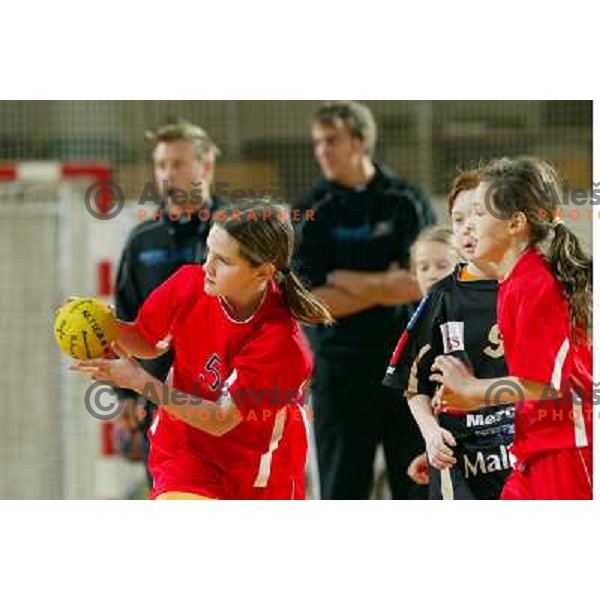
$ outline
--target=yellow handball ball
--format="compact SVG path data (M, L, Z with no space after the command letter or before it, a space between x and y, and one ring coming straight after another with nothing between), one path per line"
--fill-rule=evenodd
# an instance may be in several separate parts
M109 351L112 343L117 338L117 322L109 307L95 298L75 298L70 300L57 311L54 323L54 335L61 350L70 357L80 360L92 359L101 357Z

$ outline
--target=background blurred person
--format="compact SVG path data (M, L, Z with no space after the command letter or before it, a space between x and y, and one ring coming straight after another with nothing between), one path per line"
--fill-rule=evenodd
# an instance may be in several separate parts
M216 159L219 150L208 134L200 127L184 120L177 120L146 132L145 137L152 154L154 176L157 197L161 197L161 203L145 203L144 208L151 216L152 210L161 211L160 218L144 220L134 228L125 244L119 263L115 293L117 317L125 321L134 321L140 308L150 293L184 265L203 262L206 255L206 243L211 221L198 215L198 211L204 209L213 211L224 204L220 198L210 196L210 186L213 179ZM148 451L146 433L152 421L154 404L142 400L134 390L119 389L119 394L125 405L115 424L115 438L117 449L122 455L134 459L140 456L146 459ZM161 381L165 379L173 361L173 354L169 352L153 360L142 360L142 367ZM164 189L167 193L166 204L161 196Z
M310 339L316 362L312 388L315 414L315 431L322 499L368 499L372 484L374 457L379 444L383 444L392 496L397 499L422 497L423 491L405 475L409 462L422 448L421 437L405 403L398 402L397 395L381 385L381 374L394 347L396 331L407 322L407 307L399 308L420 298L419 286L409 272L409 249L421 230L434 221L430 201L417 189L372 161L376 140L376 125L370 110L357 102L337 102L324 105L313 115L312 134L315 156L323 175L300 206L314 210L312 221L306 217L299 227L300 238L296 255L298 269L317 297L328 306L337 323L332 327L317 327Z

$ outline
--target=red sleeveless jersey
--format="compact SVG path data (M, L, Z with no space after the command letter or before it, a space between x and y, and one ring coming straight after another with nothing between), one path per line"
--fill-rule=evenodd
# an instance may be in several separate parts
M560 394L553 393L548 385L542 401L524 399L516 406L515 437L512 452L521 461L535 454L550 450L592 446L593 399L592 360L591 346L580 330L574 337L571 330L568 304L561 287L541 253L535 249L529 249L521 255L508 277L500 284L498 300L498 323L504 342L505 357L510 375L544 384L552 384Z
M185 423L161 406L148 433L150 442L149 468L153 479L152 497L167 491L182 491L219 498L238 498L269 497L268 489L286 489L285 496L303 497L303 483L307 449L307 439L304 407L305 389L311 374L312 360L305 338L284 302L279 288L271 281L263 303L251 318L242 322L232 319L220 298L204 293L204 269L197 265L184 266L150 295L140 310L135 326L149 343L155 344L170 333L175 357L172 369L172 387L214 402L227 390L243 417L242 422L229 432L218 437Z

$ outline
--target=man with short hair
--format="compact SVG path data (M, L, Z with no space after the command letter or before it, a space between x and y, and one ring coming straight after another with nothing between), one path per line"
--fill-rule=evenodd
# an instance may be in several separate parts
M155 185L159 196L167 189L167 205L162 207L145 203L144 208L151 215L155 210L159 218L144 221L135 227L128 238L120 260L116 284L116 316L125 321L134 321L141 306L151 292L185 264L204 262L210 222L205 209L212 212L225 204L220 199L210 195L210 186L213 178L218 148L206 132L198 126L182 119L146 132L146 140L152 152ZM132 390L119 389L119 395L126 404L116 422L117 446L121 454L130 458L137 458L132 452L138 428L143 436L143 457L145 461L148 448L146 433L152 421L153 404L145 401L143 417L139 420L136 408L139 397ZM155 360L141 362L145 369L160 380L165 380L173 360L172 352L168 353Z
M417 188L386 170L373 161L377 133L374 119L368 107L355 102L337 102L323 105L313 116L312 133L315 157L324 175L300 207L313 209L312 219L304 219L300 224L296 260L299 271L317 297L326 303L338 322L332 327L319 326L309 334L316 360L312 387L321 494L324 499L368 499L373 481L373 465L377 446L383 445L392 496L397 499L426 497L426 491L412 483L406 473L409 462L424 448L421 436L406 403L397 393L382 386L381 382L400 330L407 325L408 305L420 297L418 286L408 271L410 246L423 228L435 222L430 202Z

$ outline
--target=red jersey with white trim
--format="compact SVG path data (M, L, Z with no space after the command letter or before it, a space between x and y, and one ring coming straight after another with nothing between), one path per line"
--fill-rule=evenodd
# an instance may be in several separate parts
M204 293L204 269L197 264L183 267L150 295L140 310L135 327L153 345L170 333L175 356L172 373L172 388L215 402L227 391L243 417L242 423L219 438L190 425L169 413L161 406L148 434L150 442L149 468L153 479L152 498L165 491L184 491L221 498L247 498L262 489L292 484L290 489L302 489L307 449L306 425L303 409L304 391L312 369L311 355L302 332L284 302L280 289L271 281L263 303L251 318L242 322L233 320L220 298Z
M568 304L562 289L542 254L537 249L530 249L523 253L508 276L499 286L498 305L498 324L504 340L505 357L510 375L544 384L552 383L560 393L560 397L548 386L541 401L526 400L516 405L515 436L512 452L521 461L534 454L550 450L592 446L592 349L580 329L574 339L571 330Z

